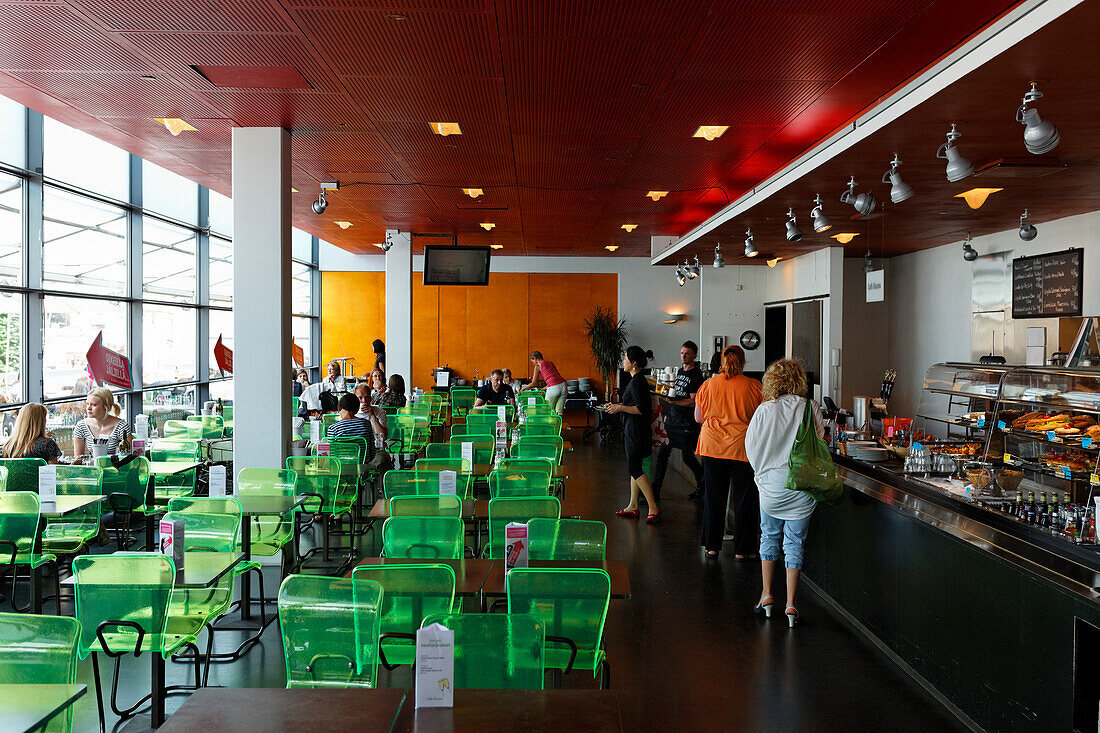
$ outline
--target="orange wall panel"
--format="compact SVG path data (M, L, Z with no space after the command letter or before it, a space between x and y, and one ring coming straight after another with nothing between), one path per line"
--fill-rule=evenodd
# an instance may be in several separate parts
M618 289L618 276L614 274L580 274L572 275L533 273L529 275L529 328L528 335L529 351L538 350L556 365L563 378L569 380L587 376L599 384L600 379L591 357L591 351L584 337L584 321L595 305L602 305L617 313Z
M321 344L322 366L335 357L347 356L354 359L353 368L357 376L364 374L374 365L372 341L377 338L385 339L385 274L381 272L350 272L326 271L321 273Z
M521 377L526 368L529 351L527 347L528 329L527 321L529 290L529 276L525 273L501 273L491 275L489 286L463 288L466 292L467 325L466 334L466 361L469 377L473 379L473 369L477 368L479 377L487 378L491 370L497 368L510 368L514 377Z

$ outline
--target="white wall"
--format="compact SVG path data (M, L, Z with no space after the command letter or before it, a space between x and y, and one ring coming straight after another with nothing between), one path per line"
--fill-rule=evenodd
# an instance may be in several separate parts
M707 364L713 356L713 336L726 336L727 345L737 344L741 333L747 330L754 330L764 338L764 310L768 273L768 268L757 266L728 266L721 269L704 268L701 278L701 293L699 334L697 340L700 346L700 359ZM757 349L746 352L746 371L762 371L764 367L764 351L762 342Z

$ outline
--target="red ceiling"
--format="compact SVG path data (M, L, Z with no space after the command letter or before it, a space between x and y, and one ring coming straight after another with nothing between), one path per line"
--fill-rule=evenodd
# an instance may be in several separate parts
M648 255L650 235L683 234L1013 7L1017 0L825 0L673 2L654 0L219 0L218 4L132 0L0 1L0 92L228 194L231 126L286 126L293 134L295 224L351 251L371 251L387 227L457 235L460 241L500 243L509 254L607 254L605 244L620 244L617 255ZM338 179L342 186L322 218L309 210L320 180ZM150 117L184 117L199 130L173 138ZM714 143L690 137L699 124L729 124L730 130ZM431 121L460 122L464 134L445 138L430 133ZM286 79L287 89L256 88L262 78ZM487 195L475 203L457 189L482 187ZM673 192L656 204L643 196L649 188ZM217 67L265 67L252 78L242 69ZM487 220L498 225L489 235L477 226ZM623 222L640 225L631 235L620 229ZM355 224L342 231L337 219Z

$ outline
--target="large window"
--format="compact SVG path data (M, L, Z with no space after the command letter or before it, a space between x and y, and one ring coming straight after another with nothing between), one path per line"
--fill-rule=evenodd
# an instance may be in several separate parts
M23 183L21 179L11 176L0 174L0 286L18 286L23 284L22 269L24 232L23 227Z
M86 353L102 331L104 347L127 355L127 308L123 301L47 296L43 301L43 388L46 399L87 394L92 386L88 374Z
M91 135L75 129L46 117L43 123L43 171L45 176L71 185L121 201L129 200L129 170L130 156L124 151Z
M213 236L209 239L209 300L211 305L231 306L233 297L233 250L231 241Z
M199 185L148 161L142 161L142 206L147 211L154 211L167 217L191 224L198 224L198 205Z
M22 378L23 315L22 310L22 295L10 292L0 292L0 403L16 403L24 401Z
M195 312L192 308L146 304L143 309L143 384L150 385L194 381L196 377L195 360L196 343Z
M196 286L196 232L192 230L165 223L146 215L143 222L143 253L142 258L143 294L146 299L194 303Z
M43 287L53 290L112 295L125 295L127 270L127 215L125 209L48 186L44 190L43 254Z

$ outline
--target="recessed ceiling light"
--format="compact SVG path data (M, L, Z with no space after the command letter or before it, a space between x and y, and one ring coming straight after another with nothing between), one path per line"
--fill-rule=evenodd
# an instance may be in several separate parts
M621 228L629 233L639 226L636 224L624 224Z
M299 193L298 189L291 187L291 192L294 193Z
M495 250L497 250L502 249L504 245L498 244L491 244L490 247Z
M352 223L348 221L336 221L335 223L342 229L346 230L352 226Z
M461 135L462 133L459 123L455 122L431 122L430 125L432 130L437 134L442 136L457 135Z
M146 75L141 75L140 78L144 80L151 81L157 80L157 76L149 74L144 74Z
M479 225L487 231L491 230L496 226L495 223L489 222L483 222Z
M389 13L385 15L385 18L390 21L397 22L401 22L407 20L408 16L396 12L394 13Z
M646 193L646 196L650 198L655 202L668 195L669 191L661 191L651 190Z
M197 129L182 119L174 118L154 118L155 121L163 125L173 136L177 136L184 131L197 131Z
M619 247L619 245L606 245L605 249L612 252L616 251Z
M776 257L771 259L765 260L769 268L774 268L778 262L782 260L782 257Z
M830 237L842 244L846 244L853 240L857 236L859 236L859 233L838 233Z
M463 188L462 191L465 195L475 199L484 195L484 191L479 188Z
M706 139L708 141L712 141L722 136L729 126L700 126L693 135L693 137Z
M971 209L979 209L985 202L990 194L1004 190L1001 188L974 188L959 194L957 194L953 197L959 198L963 198Z

